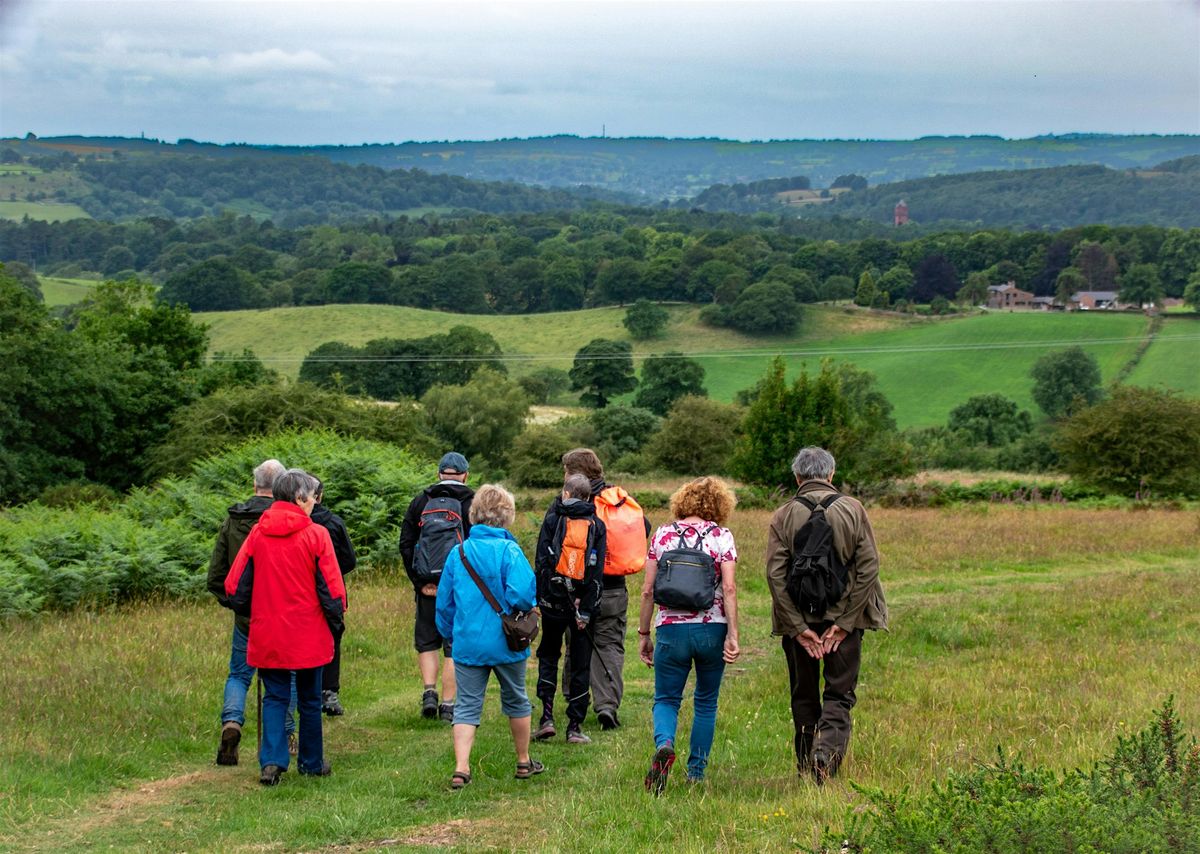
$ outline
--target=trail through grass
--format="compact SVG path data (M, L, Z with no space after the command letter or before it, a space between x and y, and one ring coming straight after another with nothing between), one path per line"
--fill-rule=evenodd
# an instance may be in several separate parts
M212 602L159 604L14 622L0 628L6 655L6 727L0 730L0 850L312 850L329 846L433 846L448 850L794 850L813 845L824 825L836 826L858 798L842 780L820 790L794 775L785 663L769 630L769 602L761 570L767 511L744 511L732 523L739 545L744 657L725 674L709 782L693 789L674 779L663 799L653 801L640 787L649 758L652 673L637 661L629 639L622 730L602 733L589 717L593 745L569 748L561 739L533 751L551 770L530 782L514 781L511 744L492 689L474 757L475 782L460 794L447 789L452 754L447 727L419 718L420 688L411 651L411 592L406 580L381 574L353 577L343 671L344 718L325 722L326 750L335 774L315 781L289 773L275 790L258 787L251 723L238 768L217 768L213 763L231 619ZM1175 692L1183 720L1194 732L1200 709L1200 636L1194 593L1200 583L1200 519L1194 511L1088 511L1058 508L981 507L955 510L874 510L892 616L892 631L867 637L847 778L890 789L927 783L1002 750L1060 769L1086 764L1107 751L1116 735L1137 729L1167 694ZM685 741L691 702L686 702L680 741Z

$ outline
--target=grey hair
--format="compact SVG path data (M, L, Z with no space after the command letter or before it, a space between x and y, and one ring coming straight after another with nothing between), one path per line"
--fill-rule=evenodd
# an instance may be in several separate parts
M315 495L318 481L302 469L294 468L286 471L276 479L272 488L273 496L276 500L298 503L307 500Z
M285 466L276 459L272 458L266 460L253 470L254 486L256 490L271 490L277 478L285 472Z
M591 482L584 474L571 474L564 479L563 492L569 497L581 500L588 500L591 496Z
M832 454L820 447L811 446L803 448L798 452L791 465L791 469L794 475L802 481L817 479L826 480L830 478L835 470L835 460Z
M484 484L476 493L472 501L469 516L472 525L482 524L498 528L509 528L515 519L515 501L513 495L501 486L494 484Z

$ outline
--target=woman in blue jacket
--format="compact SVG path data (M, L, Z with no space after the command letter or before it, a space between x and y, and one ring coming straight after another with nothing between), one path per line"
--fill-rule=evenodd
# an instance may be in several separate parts
M526 665L530 650L510 651L499 618L463 564L457 548L452 550L443 568L436 599L436 621L439 634L453 643L457 697L453 720L453 736L456 764L450 787L460 789L470 783L470 754L481 715L488 678L493 672L500 684L502 712L508 717L517 757L516 778L526 779L542 772L545 766L529 756L531 705L525 689ZM472 567L506 613L516 610L527 611L535 607L536 581L531 566L508 529L516 516L513 495L498 485L486 484L476 492L469 514L471 529L463 548Z

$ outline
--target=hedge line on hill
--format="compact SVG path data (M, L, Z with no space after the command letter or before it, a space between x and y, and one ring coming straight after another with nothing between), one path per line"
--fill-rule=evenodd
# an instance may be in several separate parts
M253 466L271 456L287 465L304 468L324 480L326 504L345 519L355 547L363 561L377 565L395 561L400 523L411 496L427 482L434 464L384 443L342 437L326 431L288 432L250 441L196 464L191 476L165 479L151 488L137 490L109 510L93 505L54 508L34 503L0 513L0 617L81 607L109 605L160 596L187 598L204 595L208 558L227 506L251 495Z

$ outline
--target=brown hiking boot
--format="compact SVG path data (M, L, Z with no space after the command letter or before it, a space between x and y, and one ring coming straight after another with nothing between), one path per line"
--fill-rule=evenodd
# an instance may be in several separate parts
M223 725L218 753L216 759L217 765L234 766L238 765L238 751L241 735L241 725L234 721L229 721Z

